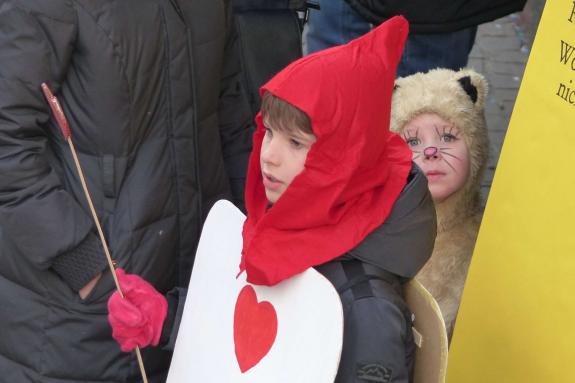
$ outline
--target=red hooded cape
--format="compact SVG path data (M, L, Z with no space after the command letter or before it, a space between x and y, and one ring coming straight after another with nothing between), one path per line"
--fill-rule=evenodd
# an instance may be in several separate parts
M257 125L249 164L246 188L247 219L244 225L241 269L247 271L247 281L254 284L273 285L313 266L322 264L342 255L357 245L372 231L384 222L406 183L411 164L411 151L399 136L389 131L390 107L396 68L400 58L408 32L408 22L402 17L394 17L367 34L345 45L336 47L307 56L289 65L261 88L260 95L267 91L304 111L310 118L317 139L309 151L304 170L296 177L275 204L269 209L264 189L260 164L260 152L265 131L260 113L256 118Z

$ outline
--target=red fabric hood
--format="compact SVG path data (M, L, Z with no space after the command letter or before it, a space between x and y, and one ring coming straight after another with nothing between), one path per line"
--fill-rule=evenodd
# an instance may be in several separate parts
M389 131L390 107L396 68L400 58L408 31L407 21L402 17L394 17L367 34L345 45L336 47L307 56L291 64L261 88L260 95L267 91L304 111L310 118L317 140L309 151L304 170L297 176L276 203L269 209L264 189L259 158L262 142L265 132L260 113L256 118L257 125L249 165L246 188L247 219L244 225L241 269L246 270L248 283L273 285L313 266L325 263L345 253L357 245L372 231L384 222L406 182L411 164L411 151L399 136Z

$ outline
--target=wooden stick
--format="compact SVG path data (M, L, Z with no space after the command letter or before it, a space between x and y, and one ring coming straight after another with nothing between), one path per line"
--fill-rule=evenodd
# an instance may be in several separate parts
M81 183L85 195L94 221L108 262L108 266L112 274L117 290L123 299L124 296L116 274L115 269L104 234L90 195L81 165L78 158L77 153L72 140L69 125L58 100L53 94L47 85L43 82L42 89L56 118L59 127L70 148ZM135 350L142 377L144 383L148 383L147 377L144 365L139 346L136 346Z
M124 298L124 296L116 274L114 271L115 269L113 261L111 257L107 243L95 209L92 200L91 196L88 189L82 169L80 165L76 150L71 138L71 135L67 139L79 176L84 193L88 202L89 207L98 232L100 239L101 240L108 263L108 266L112 272L113 278L117 289L121 297Z
M80 179L84 192L88 202L91 213L97 228L98 233L100 237L108 263L108 265L111 271L117 290L122 298L124 298L122 290L116 275L114 266L107 243L91 198L79 160L70 134L67 139L68 144L69 144L72 154ZM135 350L142 377L144 383L148 383L144 365L139 346L136 346Z

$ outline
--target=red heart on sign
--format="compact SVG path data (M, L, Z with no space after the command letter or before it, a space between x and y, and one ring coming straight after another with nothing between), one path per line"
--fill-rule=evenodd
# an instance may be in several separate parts
M270 350L275 340L277 332L277 317L276 312L273 306L270 302L264 301L258 303L256 294L252 286L248 285L243 287L238 296L235 307L234 320L234 331L235 353L241 372L244 373L259 363L259 362Z

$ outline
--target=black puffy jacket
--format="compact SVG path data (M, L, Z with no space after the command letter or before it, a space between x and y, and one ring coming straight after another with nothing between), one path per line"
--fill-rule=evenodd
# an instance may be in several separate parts
M397 15L404 15L410 24L410 32L421 33L435 33L450 32L473 26L499 18L511 13L522 10L527 0L420 0L416 1L410 0L346 0L358 13L372 23L379 24L391 17Z
M106 265L68 147L58 131L39 87L46 81L60 99L71 126L72 136L112 253L117 262L129 272L142 276L162 292L188 282L201 224L213 201L231 197L231 189L242 195L244 173L250 148L249 113L238 79L239 64L234 53L236 43L229 7L226 0L1 0L0 5L0 269L0 381L19 383L125 382L140 375L133 355L121 353L106 319L106 301L114 286L108 271L84 302L76 292ZM142 350L151 382L162 381L170 355L153 348Z

